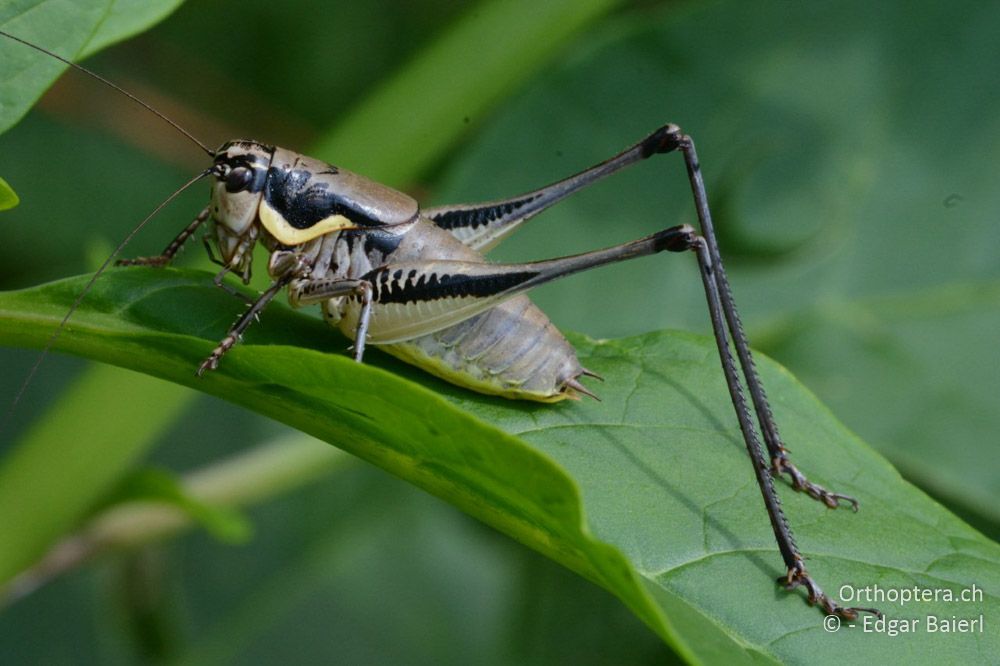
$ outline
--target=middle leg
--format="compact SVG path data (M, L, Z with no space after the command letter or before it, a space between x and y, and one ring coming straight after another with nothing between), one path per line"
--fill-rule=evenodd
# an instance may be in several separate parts
M355 334L354 359L358 362L362 362L370 324L374 291L371 283L363 279L339 278L321 278L317 279L303 278L292 282L289 286L289 303L294 307L323 302L331 299L345 296L358 298L361 306Z

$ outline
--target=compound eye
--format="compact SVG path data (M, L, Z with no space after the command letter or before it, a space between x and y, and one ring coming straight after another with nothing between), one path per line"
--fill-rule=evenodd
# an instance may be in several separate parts
M248 188L252 182L253 176L252 170L246 167L241 166L232 169L225 175L225 180L226 192L233 193L239 192Z

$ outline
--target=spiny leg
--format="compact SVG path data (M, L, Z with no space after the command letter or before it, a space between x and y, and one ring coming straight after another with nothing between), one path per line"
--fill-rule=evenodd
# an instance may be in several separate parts
M295 280L289 287L289 300L293 307L323 302L332 298L343 296L357 296L361 304L361 309L355 335L354 358L355 362L362 362L371 318L374 291L371 283L362 279L345 279L329 278L309 279Z
M275 282L253 302L249 309L235 322L226 335L207 358L203 361L196 372L196 376L201 376L207 371L217 369L219 361L240 339L246 329L265 307L288 282L284 279L280 279Z
M201 211L197 217L172 240L160 255L119 260L115 264L119 266L144 266L163 267L169 264L178 253L186 242L203 223L209 219L211 208L207 207ZM209 260L224 268L213 279L214 284L227 293L250 305L253 301L223 282L223 277L233 270L216 257L210 242L210 236L206 235L202 239L209 257ZM249 281L248 271L242 276L245 284Z
M803 558L796 545L789 525L774 488L773 477L763 457L760 444L743 391L729 344L723 304L717 280L719 275L719 264L713 262L707 240L699 235L691 239L691 248L697 256L715 337L729 392L772 526L778 546L787 569L786 575L778 579L789 591L801 586L807 587L809 604L817 604L828 614L835 614L845 619L854 620L861 610L882 617L878 609L840 606L820 588L805 568Z
M207 207L201 211L197 217L172 240L160 255L149 257L139 257L131 259L123 259L116 262L117 266L134 266L138 265L160 267L165 266L170 263L185 243L194 233L209 217L211 210Z
M736 350L771 460L771 468L775 474L788 474L794 489L804 492L831 508L837 508L842 500L847 502L855 512L858 508L858 500L847 495L830 491L819 485L809 481L788 459L788 451L782 443L771 408L757 371L742 324L737 311L718 247L699 163L693 141L689 136L681 134L679 128L675 128L675 146L683 153L695 202L701 229L714 270L714 278L723 312Z
M216 369L221 358L226 353L238 342L248 326L255 320L266 306L281 290L306 269L296 257L295 263L279 275L275 280L250 306L246 312L235 322L226 335L196 371L196 375L200 377L207 371Z
M718 285L719 265L713 260L708 241L687 224L665 230L651 236L614 247L574 256L524 264L504 265L438 261L387 265L364 276L374 284L376 303L417 301L448 297L452 308L460 311L467 300L477 307L489 307L506 297L563 276L598 266L667 250L674 252L693 250L697 255L717 345L729 392L781 554L787 570L781 580L788 590L801 586L807 587L809 602L820 606L827 613L853 620L861 610L879 615L876 609L841 607L824 592L807 571L774 488L773 476L762 454L760 443L730 347L727 326L733 326L726 316L726 308Z

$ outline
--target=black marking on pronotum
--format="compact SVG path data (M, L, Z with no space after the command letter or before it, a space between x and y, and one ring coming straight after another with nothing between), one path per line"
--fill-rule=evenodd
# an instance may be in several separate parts
M305 169L287 169L271 166L268 170L264 193L265 199L274 210L280 213L287 222L296 229L307 229L329 216L337 214L342 215L359 226L372 227L380 226L384 223L367 215L353 206L350 200L331 190L329 183L317 178L315 173Z
M488 297L503 293L531 280L540 274L536 271L525 271L474 276L458 274L422 274L415 282L411 281L415 271L411 271L411 279L394 285L390 278L390 269L381 268L370 272L360 279L371 282L375 288L374 300L379 303L394 303L427 302L452 297Z
M527 204L537 199L539 195L535 195L527 198L479 208L447 211L437 215L432 218L436 225L444 229L451 229L468 227L474 229L510 215Z

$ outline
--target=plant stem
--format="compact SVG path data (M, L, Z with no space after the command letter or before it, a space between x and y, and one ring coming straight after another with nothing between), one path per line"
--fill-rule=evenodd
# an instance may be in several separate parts
M309 436L294 433L266 443L246 452L187 474L181 479L185 493L198 502L228 508L251 506L322 478L357 459ZM0 590L0 606L15 602L60 575L84 564L97 556L115 550L131 549L172 536L195 525L194 520L180 507L159 502L131 501L111 507L97 515L80 530L57 543L35 564L16 576Z

